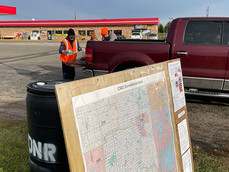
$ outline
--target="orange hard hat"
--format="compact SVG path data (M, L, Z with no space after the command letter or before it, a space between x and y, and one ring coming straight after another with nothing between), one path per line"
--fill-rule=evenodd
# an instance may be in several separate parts
M101 29L101 34L104 35L108 34L108 29L105 27Z

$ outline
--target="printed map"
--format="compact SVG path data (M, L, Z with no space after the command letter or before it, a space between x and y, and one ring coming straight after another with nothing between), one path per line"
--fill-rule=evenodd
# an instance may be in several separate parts
M168 89L165 80L165 72L161 72L151 75L102 89L89 93L74 97L72 99L77 129L78 129L80 142L86 172L125 172L172 171L178 171L177 164L174 142L174 138L168 97Z

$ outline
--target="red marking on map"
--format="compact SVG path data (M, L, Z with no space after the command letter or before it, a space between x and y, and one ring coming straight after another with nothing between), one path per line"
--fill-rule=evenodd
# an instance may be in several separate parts
M160 107L166 105L168 101L167 94L166 86L164 82L162 81L155 83L152 84L147 86L147 90L149 97L150 108L151 112L158 110Z
M85 153L85 158L87 171L90 172L90 171L97 172L101 172L106 171L105 168L104 151L103 146L101 146L87 153Z
M146 129L145 131L145 126L148 122L149 124L149 117L146 113L142 113L144 114L141 114L137 116L136 116L135 120L138 127L138 129L141 134L143 138L147 136Z

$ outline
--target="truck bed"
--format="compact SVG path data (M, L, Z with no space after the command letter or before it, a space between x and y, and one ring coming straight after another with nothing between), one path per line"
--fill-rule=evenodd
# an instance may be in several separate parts
M98 70L105 70L109 72L112 72L117 69L118 66L127 62L130 64L131 61L133 61L140 66L152 64L159 62L161 62L169 59L169 55L170 45L164 41L158 40L131 40L125 39L127 40L117 40L113 42L95 41L88 41L87 46L87 48L91 48L93 51L93 62L88 64L87 65L86 67L91 69Z

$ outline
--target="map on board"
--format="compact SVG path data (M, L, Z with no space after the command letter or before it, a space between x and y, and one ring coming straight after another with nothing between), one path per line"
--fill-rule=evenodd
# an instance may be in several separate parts
M160 72L126 82L108 87L88 93L77 96L72 98L75 120L76 118L76 126L79 133L79 138L85 169L88 172L129 172L168 171L178 171L173 132L172 122L170 114L170 110L168 92L168 88L166 83L165 72Z

